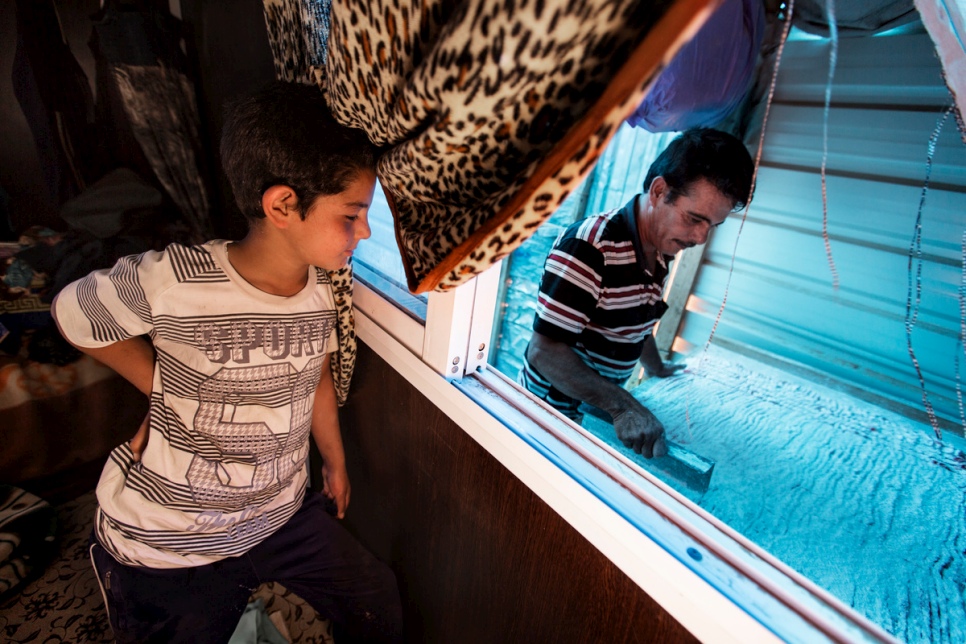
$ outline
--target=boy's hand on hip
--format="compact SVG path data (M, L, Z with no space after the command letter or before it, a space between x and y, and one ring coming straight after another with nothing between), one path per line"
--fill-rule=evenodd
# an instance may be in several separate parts
M145 417L138 429L137 433L128 441L133 453L135 462L139 462L148 442L150 418L150 411Z
M334 501L337 509L337 518L342 519L348 506L350 498L350 484L345 468L333 468L325 463L322 468L323 480L324 484L323 489L323 494Z

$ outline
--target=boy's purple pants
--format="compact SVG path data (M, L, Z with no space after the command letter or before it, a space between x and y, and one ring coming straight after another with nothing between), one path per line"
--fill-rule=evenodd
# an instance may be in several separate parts
M229 640L254 589L263 582L276 581L302 598L321 614L335 623L337 642L402 642L402 609L396 580L392 571L364 548L338 521L326 512L322 495L308 490L301 508L281 529L246 554L198 567L174 569L157 569L127 566L116 561L91 535L91 557L108 605L110 622L118 642L182 642L224 644Z

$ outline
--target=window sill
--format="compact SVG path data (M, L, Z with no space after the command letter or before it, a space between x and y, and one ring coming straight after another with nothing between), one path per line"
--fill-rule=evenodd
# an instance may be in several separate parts
M368 311L356 310L357 336L579 532L695 636L704 641L726 642L833 641L892 641L892 637L728 529L651 474L612 453L573 424L567 423L515 388L496 372L479 372L458 382L448 381L418 359L414 352L375 322Z

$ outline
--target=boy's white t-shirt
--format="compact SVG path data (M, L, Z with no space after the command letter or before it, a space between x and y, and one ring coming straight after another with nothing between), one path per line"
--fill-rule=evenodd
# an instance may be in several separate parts
M148 333L156 350L149 441L139 463L126 442L112 452L97 486L98 509L95 528L102 545L123 564L161 568L197 566L244 553L281 527L300 507L307 481L306 465L314 395L327 354L337 349L336 312L330 283L325 271L310 266L306 288L290 298L266 294L245 281L227 261L227 241L217 240L193 248L174 244L161 251L123 258L110 270L98 271L65 287L54 302L59 325L68 340L82 347L99 347Z

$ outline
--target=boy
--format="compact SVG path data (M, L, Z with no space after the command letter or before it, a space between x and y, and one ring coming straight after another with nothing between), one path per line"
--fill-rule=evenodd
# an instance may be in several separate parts
M249 221L248 236L237 242L214 241L190 248L174 244L162 251L123 258L109 271L98 271L64 288L52 310L65 339L111 367L150 397L150 412L133 440L114 449L97 486L98 505L90 552L118 642L227 642L252 592L263 581L277 581L300 596L354 640L397 641L401 638L401 606L394 574L356 542L325 510L323 497L306 489L309 433L323 457L324 494L343 518L350 495L328 354L337 349L335 304L326 271L344 267L359 240L370 237L367 214L374 190L376 151L363 134L334 122L317 87L279 82L229 106L221 140L221 160L239 207Z

